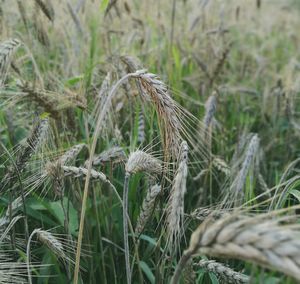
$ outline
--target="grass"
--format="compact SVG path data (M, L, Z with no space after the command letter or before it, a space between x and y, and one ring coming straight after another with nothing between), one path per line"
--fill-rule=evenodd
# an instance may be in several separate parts
M0 150L0 283L261 283L297 283L300 278L299 199L299 92L299 52L300 38L297 28L300 24L298 1L249 0L171 1L65 1L1 1L0 44Z

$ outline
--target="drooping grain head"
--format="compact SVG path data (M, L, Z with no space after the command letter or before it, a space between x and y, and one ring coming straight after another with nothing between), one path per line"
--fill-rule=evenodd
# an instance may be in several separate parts
M121 147L115 146L116 147L112 147L102 152L98 155L94 156L92 164L93 166L97 166L105 163L109 163L110 162L114 164L124 162L126 161L126 156L124 151ZM88 164L88 159L85 163L86 167Z
M179 150L181 140L181 134L182 126L180 121L178 117L178 111L175 103L171 97L168 90L167 86L154 74L146 72L142 70L136 76L139 80L140 84L143 89L142 95L146 100L150 99L154 106L155 106L159 121L163 128L162 131L163 143L165 152L176 160L176 156Z
M39 229L35 231L37 232L36 233L39 241L47 246L54 254L60 258L65 259L66 259L66 256L63 245L55 236L48 231L42 230L43 229Z
M125 171L130 174L134 174L138 172L145 172L151 174L155 174L159 175L162 174L163 167L161 161L149 154L140 150L131 153L129 157L125 166Z

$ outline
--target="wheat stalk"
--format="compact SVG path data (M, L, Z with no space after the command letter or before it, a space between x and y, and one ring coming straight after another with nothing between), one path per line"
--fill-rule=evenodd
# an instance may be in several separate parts
M27 17L25 6L23 5L23 1L21 0L17 0L17 3L19 11L20 14L24 25L26 29L27 30L28 30L28 26Z
M40 18L38 14L34 17L33 26L35 34L35 35L37 39L42 45L46 47L50 47L50 40L44 24L43 22Z
M171 283L178 283L181 271L187 262L193 255L200 254L204 254L216 257L234 258L242 260L254 262L262 266L276 269L300 281L300 237L299 226L291 226L280 224L285 220L282 218L276 218L268 220L268 217L275 216L276 212L272 215L268 214L258 215L253 217L244 215L240 212L235 212L231 214L227 214L222 218L214 222L212 218L209 218L198 227L193 233L190 240L190 245L181 258L177 266ZM287 221L291 217L285 217Z
M49 20L53 22L54 21L54 17L55 15L54 10L50 1L47 1L45 2L41 0L35 0L36 3L41 10Z
M242 284L251 282L249 276L239 273L224 265L213 260L202 260L195 265L197 267L203 268L205 271L214 273L218 278L229 284Z
M97 141L100 133L104 126L103 121L106 119L108 111L111 105L112 100L120 85L131 77L135 76L139 73L130 73L125 76L118 81L111 90L107 96L105 101L103 104L99 114L98 115L95 130L93 135L93 139L90 151L90 159L88 163L87 172L83 195L81 212L79 230L77 247L76 254L76 258L74 274L74 284L78 284L79 269L80 263L81 248L82 242L84 225L86 208L86 204L88 195L88 191L89 183L91 177L92 163L92 158L95 153ZM124 221L124 205L123 206L123 219ZM126 221L122 222L127 222L127 214L125 215ZM127 276L128 274L128 267L127 269ZM124 191L123 194L124 196Z

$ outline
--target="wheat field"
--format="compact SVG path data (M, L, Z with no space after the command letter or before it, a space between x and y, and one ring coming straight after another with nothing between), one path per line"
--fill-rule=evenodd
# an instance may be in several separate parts
M60 0L1 0L0 8L0 283L108 284L113 283L187 284L247 283L286 284L300 283L300 108L298 104L300 93L300 0L294 0Z

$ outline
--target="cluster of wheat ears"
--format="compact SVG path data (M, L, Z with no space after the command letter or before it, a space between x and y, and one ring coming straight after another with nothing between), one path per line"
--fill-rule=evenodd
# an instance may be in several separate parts
M109 236L98 235L100 242L106 241L118 251L117 264L122 263L122 273L127 276L123 283L142 283L146 269L141 267L142 243L146 237L144 233L152 226L149 235L156 240L154 249L158 263L153 264L157 283L176 283L194 281L195 271L202 270L213 274L223 283L251 283L253 275L247 275L247 270L229 266L227 261L233 259L257 265L289 276L300 282L300 228L296 212L299 206L283 207L288 189L299 180L299 176L288 178L297 161L291 164L276 186L269 189L260 170L261 151L259 134L246 132L240 139L231 164L213 153L215 118L220 92L216 87L204 104L205 112L203 118L197 118L173 99L171 88L165 84L159 76L146 70L139 60L128 55L111 58L115 67L109 70L95 90L89 90L89 97L66 88L56 91L44 84L39 66L26 43L20 38L3 39L0 45L0 79L1 105L6 112L7 121L11 110L24 110L24 106L32 104L39 114L33 123L29 122L28 136L10 149L0 140L2 162L0 192L5 198L6 209L2 212L0 220L0 283L33 283L43 276L40 271L52 263L39 262L39 247L44 246L58 262L67 279L79 284L92 269L81 263L93 255L93 246L85 246L85 228L91 221L91 214L87 217L87 211L97 203L96 197L114 200L111 206L120 207L122 238L119 244L109 240ZM50 228L41 224L38 228L28 213L28 202L32 197L42 200L46 197L61 201L63 220L62 228ZM35 0L35 9L40 12L30 26L23 1L16 1L26 29L34 29L39 42L47 47L50 40L39 22L43 14L49 22L54 21L54 11L50 1ZM223 180L217 203L201 203L201 196L207 194L188 185L199 184L210 175L220 176ZM74 202L78 218L78 230L75 234L70 232L69 206L64 202ZM255 196L245 190L250 171L254 172L259 194ZM82 27L73 6L67 4L78 34L82 34ZM138 107L135 123L131 123L130 113L121 113L128 103ZM130 193L138 187L137 179L147 190L141 198L132 198ZM188 202L196 206L185 209L185 199L188 193L199 197L198 202ZM227 55L226 49L209 80L211 85ZM67 130L84 128L85 136L76 140ZM118 118L122 114L127 133L118 127ZM33 74L23 78L23 61ZM133 218L132 202L139 213ZM14 135L7 124L7 132L14 141ZM102 147L103 139L115 141ZM65 136L61 138L60 128L64 128ZM60 139L67 141L63 147ZM85 115L74 114L78 110Z

